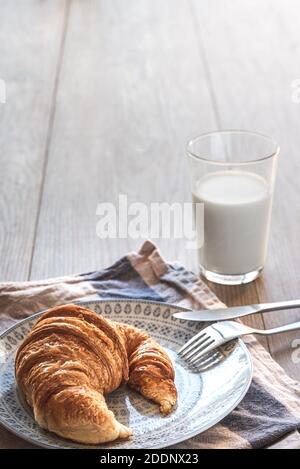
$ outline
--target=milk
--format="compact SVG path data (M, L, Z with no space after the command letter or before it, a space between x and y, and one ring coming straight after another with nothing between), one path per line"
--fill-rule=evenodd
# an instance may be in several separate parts
M195 183L193 194L193 202L204 202L204 242L203 247L199 249L199 257L200 263L206 270L217 273L231 275L237 275L255 271L264 265L266 255L271 206L271 194L267 183L262 177L247 171L228 170L210 173Z

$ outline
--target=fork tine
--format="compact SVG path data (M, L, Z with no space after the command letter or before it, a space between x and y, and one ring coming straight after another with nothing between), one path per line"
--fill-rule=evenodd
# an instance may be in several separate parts
M209 353L203 356L200 360L196 365L192 364L191 366L194 368L196 368L204 366L212 360L216 358L219 353L218 351L214 352L214 351L211 353Z
M179 356L180 355L191 345L200 338L206 334L201 331L198 333L194 336L182 346L178 352Z
M203 333L186 348L181 352L180 353L181 356L185 356L186 354L191 352L196 346L206 338L206 334L204 333ZM186 343L185 345L187 345Z
M199 346L200 347L206 343L210 338L210 336L209 335L205 335L205 337L198 341L191 347L186 350L182 355L181 353L181 357L187 360L191 359L199 350Z
M211 341L205 344L205 346L200 350L198 354L189 361L190 364L194 364L194 365L198 362L199 362L202 357L215 348L216 348L216 343L214 339L211 339Z
M208 357L204 356L196 365L191 365L193 369L198 370L204 370L218 363L223 359L222 355L218 350L217 352L210 354L208 354Z

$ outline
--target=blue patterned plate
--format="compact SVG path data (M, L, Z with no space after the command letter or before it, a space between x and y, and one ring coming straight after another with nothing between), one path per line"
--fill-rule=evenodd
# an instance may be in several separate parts
M118 420L133 429L134 435L131 440L113 442L109 444L96 446L96 448L160 448L176 444L196 435L216 424L233 410L246 394L252 378L252 368L250 355L242 341L235 342L228 347L220 350L220 360L212 367L200 372L193 372L185 368L184 364L177 356L176 351L201 328L203 324L185 321L173 318L172 314L185 308L158 302L127 300L114 300L106 301L101 300L90 302L80 302L95 311L113 320L132 324L146 331L166 348L174 364L176 372L176 384L178 392L178 406L168 417L161 416L157 405L153 404L125 386L120 388L107 397L108 405L115 414ZM68 441L40 428L34 420L30 411L20 398L17 392L14 375L14 362L15 352L41 313L38 313L12 327L0 336L0 423L17 435L39 446L57 448L85 448L90 447Z

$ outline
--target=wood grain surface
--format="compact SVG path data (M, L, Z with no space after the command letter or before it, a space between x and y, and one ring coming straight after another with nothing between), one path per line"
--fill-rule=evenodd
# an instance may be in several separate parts
M0 78L6 82L6 104L0 104L0 151L1 173L0 204L1 221L0 226L0 280L20 280L28 278L34 242L40 196L43 189L43 176L49 124L53 102L53 97L64 17L64 2L58 0L37 3L36 1L25 0L21 2L1 1L0 28Z

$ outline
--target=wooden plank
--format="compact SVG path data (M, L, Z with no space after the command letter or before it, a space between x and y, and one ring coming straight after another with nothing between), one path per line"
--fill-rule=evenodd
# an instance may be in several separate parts
M98 2L72 1L51 144L33 263L31 278L59 275L77 271L88 271L109 265L126 252L137 248L143 241L130 239L102 240L96 237L96 205L104 201L117 202L119 194L128 194L128 202L179 201L190 200L184 150L187 138L199 131L204 131L216 124L206 80L187 3L179 0L158 1L105 1ZM186 251L184 243L166 240L158 243L166 257L192 266L196 259L194 253Z
M63 28L65 5L60 0L39 2L33 0L13 1L1 1L0 30L0 78L6 82L6 104L0 104L0 155L1 173L0 204L1 221L0 228L0 280L26 280L28 276L35 233L35 227L43 176L45 157L45 148L51 110L54 84Z
M299 237L300 227L300 205L298 175L300 168L299 156L300 136L298 127L300 107L292 99L292 82L299 77L299 69L295 56L300 38L299 24L300 18L299 3L295 0L285 2L278 0L253 0L237 1L212 0L208 3L193 1L192 12L197 21L211 79L211 87L220 117L220 125L224 128L243 128L257 130L272 135L281 145L281 158L279 164L269 254L263 278L256 282L260 301L290 299L299 297L300 263ZM270 345L273 355L291 376L300 379L299 365L293 363L291 343L299 334L291 333L270 338ZM299 310L264 314L265 327L271 327L300 319Z
M34 445L15 435L6 429L4 427L0 426L0 450L5 449L33 449L38 447Z

